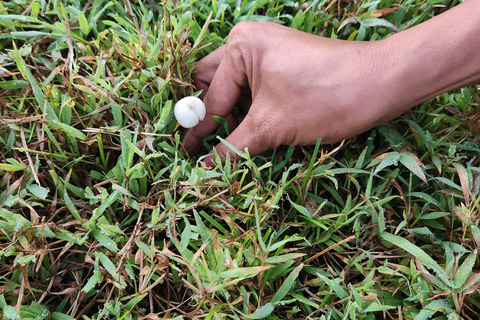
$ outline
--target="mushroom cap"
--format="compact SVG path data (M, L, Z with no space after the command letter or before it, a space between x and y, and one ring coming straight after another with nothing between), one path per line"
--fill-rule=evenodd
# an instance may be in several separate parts
M188 96L178 101L175 105L174 109L174 113L175 117L180 125L185 128L191 128L197 125L201 121L205 118L206 113L206 109L204 104L202 100L196 97L192 96Z

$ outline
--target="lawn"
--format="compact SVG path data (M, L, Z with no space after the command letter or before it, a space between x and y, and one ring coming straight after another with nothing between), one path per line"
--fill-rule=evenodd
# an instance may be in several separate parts
M243 161L220 163L213 169L203 168L202 161L212 146L227 135L225 125L204 140L201 153L189 158L182 145L181 130L173 115L173 105L183 97L198 94L190 77L196 61L224 43L230 30L237 22L267 20L326 37L358 41L375 41L425 21L455 5L460 1L412 0L399 1L361 0L313 1L179 0L169 1L113 0L0 0L0 319L147 319L480 319L480 264L477 249L480 245L480 150L478 142L480 130L480 91L476 85L440 95L416 107L390 123L339 144L296 147L283 146L252 158L242 149Z

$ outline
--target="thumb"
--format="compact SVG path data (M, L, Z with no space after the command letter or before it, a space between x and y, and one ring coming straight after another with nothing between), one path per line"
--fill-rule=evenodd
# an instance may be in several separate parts
M266 139L262 139L261 135L257 132L256 127L257 129L256 120L249 114L247 114L244 120L239 125L225 140L227 142L232 145L241 152L245 152L245 148L248 148L249 155L252 156L259 154L270 148L270 146ZM223 143L218 143L214 148L224 164L227 153L233 161L238 161L241 157L225 144ZM205 160L206 166L215 167L215 158L214 151L213 149Z

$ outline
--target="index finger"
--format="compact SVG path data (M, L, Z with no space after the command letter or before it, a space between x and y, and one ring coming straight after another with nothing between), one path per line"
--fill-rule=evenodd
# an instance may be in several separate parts
M204 97L204 101L206 108L206 115L204 120L200 122L197 126L193 128L185 144L185 148L190 152L199 141L209 135L219 126L218 122L214 120L213 116L226 117L232 110L241 93L241 89L247 84L247 79L244 61L240 51L232 48L227 41L223 57L216 71ZM209 68L202 71L207 73L204 79L208 79ZM204 68L200 64L199 68ZM201 80L201 75L197 76Z
M199 61L195 67L192 74L193 83L197 89L202 91L200 98L203 99L223 58L225 53L225 45L223 45L213 51Z

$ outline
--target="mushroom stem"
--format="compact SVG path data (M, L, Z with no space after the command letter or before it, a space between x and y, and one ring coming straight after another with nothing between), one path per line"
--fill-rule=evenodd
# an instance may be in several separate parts
M181 140L182 145L185 146L186 141L187 141L189 136L190 136L192 129L193 128L188 128L185 132L183 138Z

